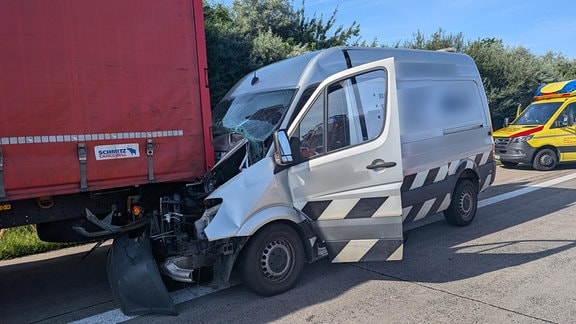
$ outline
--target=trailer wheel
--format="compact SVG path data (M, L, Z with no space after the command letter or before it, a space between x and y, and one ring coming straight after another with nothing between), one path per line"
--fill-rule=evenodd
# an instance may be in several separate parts
M295 230L286 224L272 224L259 231L248 243L241 253L238 265L238 268L242 282L252 291L265 296L272 296L286 291L290 289L295 285L304 265L304 250L299 236Z
M448 209L444 211L444 215L447 222L452 225L461 226L467 226L472 222L476 214L478 201L476 188L470 180L463 179L458 182L454 191L450 205Z
M541 150L535 155L533 163L533 168L537 170L543 171L547 171L551 170L555 168L557 163L557 156L554 150L547 148Z

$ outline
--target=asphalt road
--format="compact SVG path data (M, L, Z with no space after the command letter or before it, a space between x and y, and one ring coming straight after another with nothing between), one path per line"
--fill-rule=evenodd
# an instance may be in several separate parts
M94 323L124 321L143 323L262 323L266 322L287 323L570 323L576 322L576 227L576 165L549 172L540 172L527 169L511 170L498 168L495 184L481 196L482 206L473 225L462 228L447 226L440 214L411 227L405 234L404 260L399 262L379 262L348 264L331 264L324 260L306 266L302 277L295 289L280 295L266 298L253 294L240 285L177 304L179 315L175 317L153 315L130 318L120 316L106 281L105 262L106 246L97 249L93 255L80 260L87 246L0 263L0 322L7 323Z

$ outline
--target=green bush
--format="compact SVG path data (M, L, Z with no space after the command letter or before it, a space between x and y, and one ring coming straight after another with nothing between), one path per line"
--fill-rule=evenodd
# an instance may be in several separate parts
M53 250L74 245L70 243L50 243L41 241L38 236L35 229L31 224L26 226L23 226L5 229L0 237L0 260L5 260L19 257Z

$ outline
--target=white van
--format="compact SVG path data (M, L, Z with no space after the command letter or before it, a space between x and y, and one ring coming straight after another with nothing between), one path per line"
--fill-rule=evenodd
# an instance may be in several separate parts
M332 262L398 260L402 258L403 234L402 225L442 211L449 223L462 226L470 223L476 214L477 195L494 181L495 166L490 115L480 76L473 60L467 55L442 52L396 49L338 47L303 55L264 67L248 75L227 94L220 107L227 111L219 124L227 133L241 133L250 144L246 158L245 170L216 189L208 198L222 201L214 218L204 230L209 240L251 235L279 220L287 220L281 225L288 228L293 224L311 224L311 229L299 233L310 233L301 242L315 260L324 246ZM267 139L274 133L275 145L269 145ZM299 249L285 248L293 254ZM288 261L301 258L293 255ZM265 289L255 288L265 294Z
M396 49L338 47L306 54L264 67L248 75L233 87L213 112L216 152L221 159L204 179L206 211L200 216L184 215L183 197L167 198L150 235L162 273L174 279L190 282L200 268L211 267L214 283L226 284L233 269L237 269L244 284L258 294L271 295L285 291L295 284L304 264L327 256L333 262L401 260L403 255L403 225L442 211L449 223L461 226L468 225L476 216L478 193L493 183L495 172L491 122L486 98L477 68L469 56L454 53ZM136 241L129 238L115 237L111 267L128 260L125 246ZM124 298L131 293L137 300L141 295L130 284L131 290L116 295ZM124 278L124 270L112 271L111 278ZM166 312L173 311L173 306L166 306Z

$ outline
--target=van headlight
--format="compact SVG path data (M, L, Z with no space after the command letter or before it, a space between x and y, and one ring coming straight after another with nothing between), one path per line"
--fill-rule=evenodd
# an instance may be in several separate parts
M517 137L512 140L513 143L521 143L526 142L533 138L534 135L526 135L528 136L523 136Z

